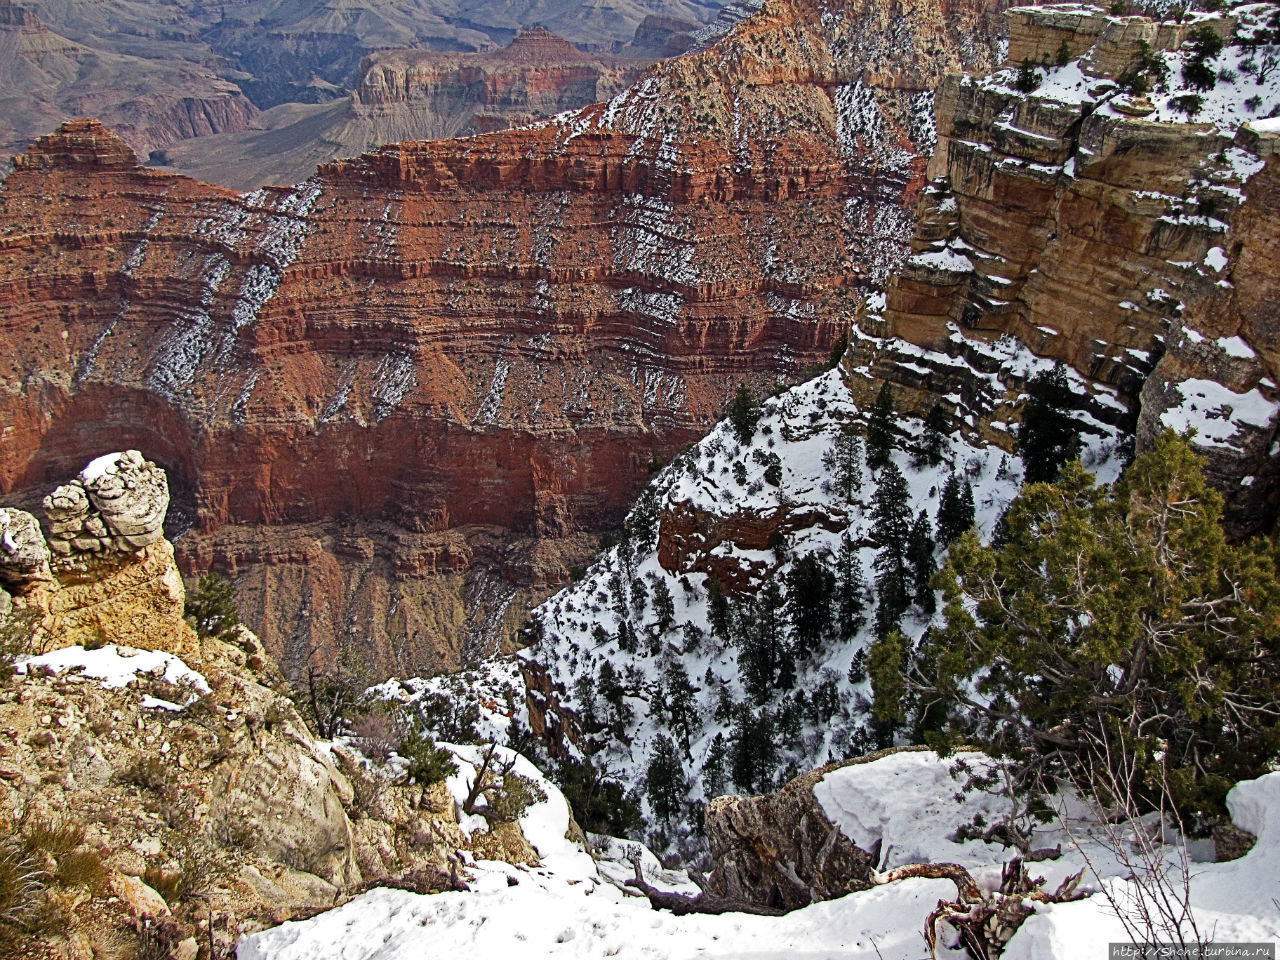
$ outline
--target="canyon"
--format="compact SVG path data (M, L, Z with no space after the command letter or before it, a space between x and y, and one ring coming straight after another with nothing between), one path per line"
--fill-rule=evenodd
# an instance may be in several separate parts
M265 183L288 183L307 178L318 164L367 152L390 142L467 136L517 126L609 99L638 79L655 60L669 53L681 53L690 42L694 24L650 16L637 27L636 39L614 55L585 52L539 26L518 35L507 47L482 53L457 53L418 49L381 50L364 57L358 68L358 81L348 96L313 104L285 103L261 112L250 127L177 142L152 157L151 166L239 189L252 189Z
M354 109L350 95L368 70L368 57L440 60L496 53L525 30L548 28L589 49L592 56L618 56L646 63L687 50L694 34L718 15L718 3L687 0L596 5L544 0L514 9L508 4L462 4L421 1L320 3L275 0L219 3L158 0L103 0L88 5L50 0L2 0L0 12L0 155L18 153L67 118L99 117L143 158L179 161L185 172L240 188L305 179L320 161L357 154L391 140L442 137L441 122L460 129L472 119L466 104L438 100L435 111L409 111L392 133ZM580 86L562 110L604 98L611 90L586 98ZM204 151L231 155L218 164L206 162ZM590 57L571 53L565 69ZM457 109L457 118L435 116L439 109ZM293 159L282 166L276 155L284 151ZM248 184L242 165L257 172Z
M937 92L938 146L928 167L910 253L856 313L842 363L763 401L751 417L729 417L663 469L638 498L619 543L602 552L579 578L535 608L518 661L527 687L531 726L552 757L584 755L625 784L643 782L660 743L679 743L681 811L649 835L650 846L689 855L702 841L698 823L730 786L760 794L815 767L882 747L868 718L873 695L867 663L876 635L885 553L878 522L886 469L871 459L871 418L882 397L892 397L891 455L904 493L906 525L924 532L930 573L940 561L945 490L967 488L971 521L982 539L992 541L1025 476L1016 443L1032 379L1059 371L1064 387L1060 412L1079 430L1081 463L1100 485L1111 484L1168 429L1187 435L1224 503L1223 528L1234 539L1275 530L1279 425L1275 192L1279 155L1280 78L1248 73L1258 23L1276 15L1274 5L1180 22L1107 14L1090 6L1054 5L1011 9L1008 58L988 77L950 75ZM1237 39L1211 61L1217 79L1193 119L1176 107L1188 37L1196 30ZM924 646L947 598L930 593L933 604L901 619L908 645ZM1164 62L1168 81L1139 94L1118 82L1139 62ZM825 640L800 639L799 612L817 603ZM935 454L924 441L929 420L941 424ZM759 681L765 656L774 657L775 685Z
M302 184L241 194L141 168L128 146L95 121L74 121L33 145L0 189L0 294L5 304L0 362L0 488L12 503L104 449L137 448L167 469L175 501L169 524L185 571L212 567L235 578L244 615L290 672L351 645L380 672L410 675L451 668L507 642L531 600L563 582L617 523L652 469L704 432L740 381L761 391L826 357L862 303L907 252L933 131L933 90L947 72L994 66L999 19L987 5L854 3L836 10L782 0L739 22L713 48L669 62L611 100L531 127L454 141L408 142L324 166Z

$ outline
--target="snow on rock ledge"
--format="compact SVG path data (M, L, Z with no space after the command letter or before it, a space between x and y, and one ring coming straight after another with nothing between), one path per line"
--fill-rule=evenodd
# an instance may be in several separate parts
M65 647L37 656L19 658L15 663L16 673L24 675L42 670L53 673L77 671L86 677L98 680L105 688L123 688L144 674L156 675L171 685L185 684L202 694L210 692L209 684L202 674L192 669L181 659L173 654L156 650L143 650L112 644L101 648L88 650L80 646Z

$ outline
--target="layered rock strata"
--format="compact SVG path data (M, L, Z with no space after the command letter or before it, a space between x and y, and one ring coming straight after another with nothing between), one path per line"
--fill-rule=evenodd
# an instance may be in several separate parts
M6 605L18 616L26 615L42 649L79 645L96 648L128 634L137 648L180 650L189 631L183 620L184 591L171 546L164 538L163 525L170 498L164 473L134 450L102 456L88 465L74 480L57 488L43 500L48 523L47 537L35 516L13 508L0 511L0 587L17 597Z
M854 360L872 388L881 378L895 381L913 408L925 410L941 394L963 428L1007 445L1022 383L1017 376L993 382L989 358L1002 342L1021 342L1041 357L1062 360L1081 374L1081 407L1099 420L1135 424L1139 450L1162 428L1196 429L1213 478L1226 491L1236 531L1270 525L1278 491L1271 449L1278 427L1275 232L1276 134L1241 125L1250 115L1248 80L1222 79L1202 98L1205 122L1191 122L1176 104L1184 54L1176 52L1192 30L1207 28L1231 38L1241 26L1231 17L1203 17L1193 24L1158 23L1144 17L1110 17L1095 9L1064 6L1014 9L1008 68L987 79L948 77L938 95L939 144L929 167L912 256L892 279L883 315L870 324ZM1123 93L1116 80L1152 56L1167 66L1169 86L1144 96ZM1036 70L1039 86L1029 93L1017 89L1014 63L1063 56L1065 63ZM1215 65L1225 78L1246 51L1230 48Z
M740 380L762 388L825 355L861 299L905 253L925 154L932 144L932 88L947 69L989 66L996 33L983 5L852 3L837 10L778 0L705 53L671 62L614 100L533 128L465 140L395 145L357 160L327 165L304 184L241 195L134 167L102 127L82 121L35 145L0 191L0 293L5 303L0 409L10 428L0 455L0 489L18 493L106 448L137 447L168 469L178 513L192 520L180 548L189 570L211 564L237 577L247 617L295 670L313 648L357 642L382 669L408 674L457 665L468 643L489 650L531 590L562 581L601 530L616 524L650 467L704 430Z

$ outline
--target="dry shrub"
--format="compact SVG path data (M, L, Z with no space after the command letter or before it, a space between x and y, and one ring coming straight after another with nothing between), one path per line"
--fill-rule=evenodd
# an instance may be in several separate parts
M21 837L11 833L0 841L0 953L8 955L10 950L35 928L39 918L49 875L45 872L41 863L24 844Z
M84 850L67 854L58 860L56 871L57 882L63 887L83 886L96 896L102 893L107 889L108 871L98 851L94 850Z
M145 789L164 796L169 790L169 769L167 765L154 756L140 756L121 773L119 778L123 783Z
M379 701L370 707L368 712L349 721L352 731L350 741L365 757L377 764L385 764L404 737L403 724L395 706Z
M83 823L54 816L29 815L18 823L25 847L38 857L44 853L56 863L81 845L85 841L86 828Z

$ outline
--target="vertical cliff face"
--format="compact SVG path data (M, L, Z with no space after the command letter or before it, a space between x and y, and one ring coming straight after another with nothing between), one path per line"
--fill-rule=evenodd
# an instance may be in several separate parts
M212 564L238 577L246 615L295 668L312 649L359 642L385 670L409 673L456 665L469 647L491 647L533 592L562 581L601 530L616 524L650 467L705 430L740 380L761 388L825 356L861 300L905 253L932 128L932 89L948 69L989 67L996 34L983 5L854 3L824 9L783 0L740 24L713 49L669 63L613 100L532 128L463 140L394 145L358 160L327 165L303 184L242 195L142 169L101 125L80 121L37 143L0 190L0 294L5 302L0 409L9 428L0 458L0 485L14 497L101 448L137 447L169 469L178 513L192 525L178 545L188 570Z
M1274 75L1259 83L1249 70L1251 23L1220 15L1177 25L1062 6L1012 10L1009 66L987 79L948 77L938 96L939 144L922 198L914 251L890 284L881 326L868 325L879 337L864 344L865 372L898 381L919 408L942 392L967 428L1008 443L1000 422L1013 412L1020 378L983 383L983 357L1001 342L1022 342L1040 356L1063 360L1083 376L1081 405L1102 420L1135 422L1139 448L1165 426L1196 429L1214 477L1228 493L1242 528L1274 516L1271 447L1276 430L1275 134L1246 121L1280 103ZM1178 103L1191 93L1181 77L1192 32L1204 28L1236 42L1211 64L1220 76L1199 98L1195 122ZM1126 90L1117 81L1135 70L1158 74L1161 63L1168 79L1145 92ZM1055 62L1030 71L1035 90L1019 90L1017 62Z

